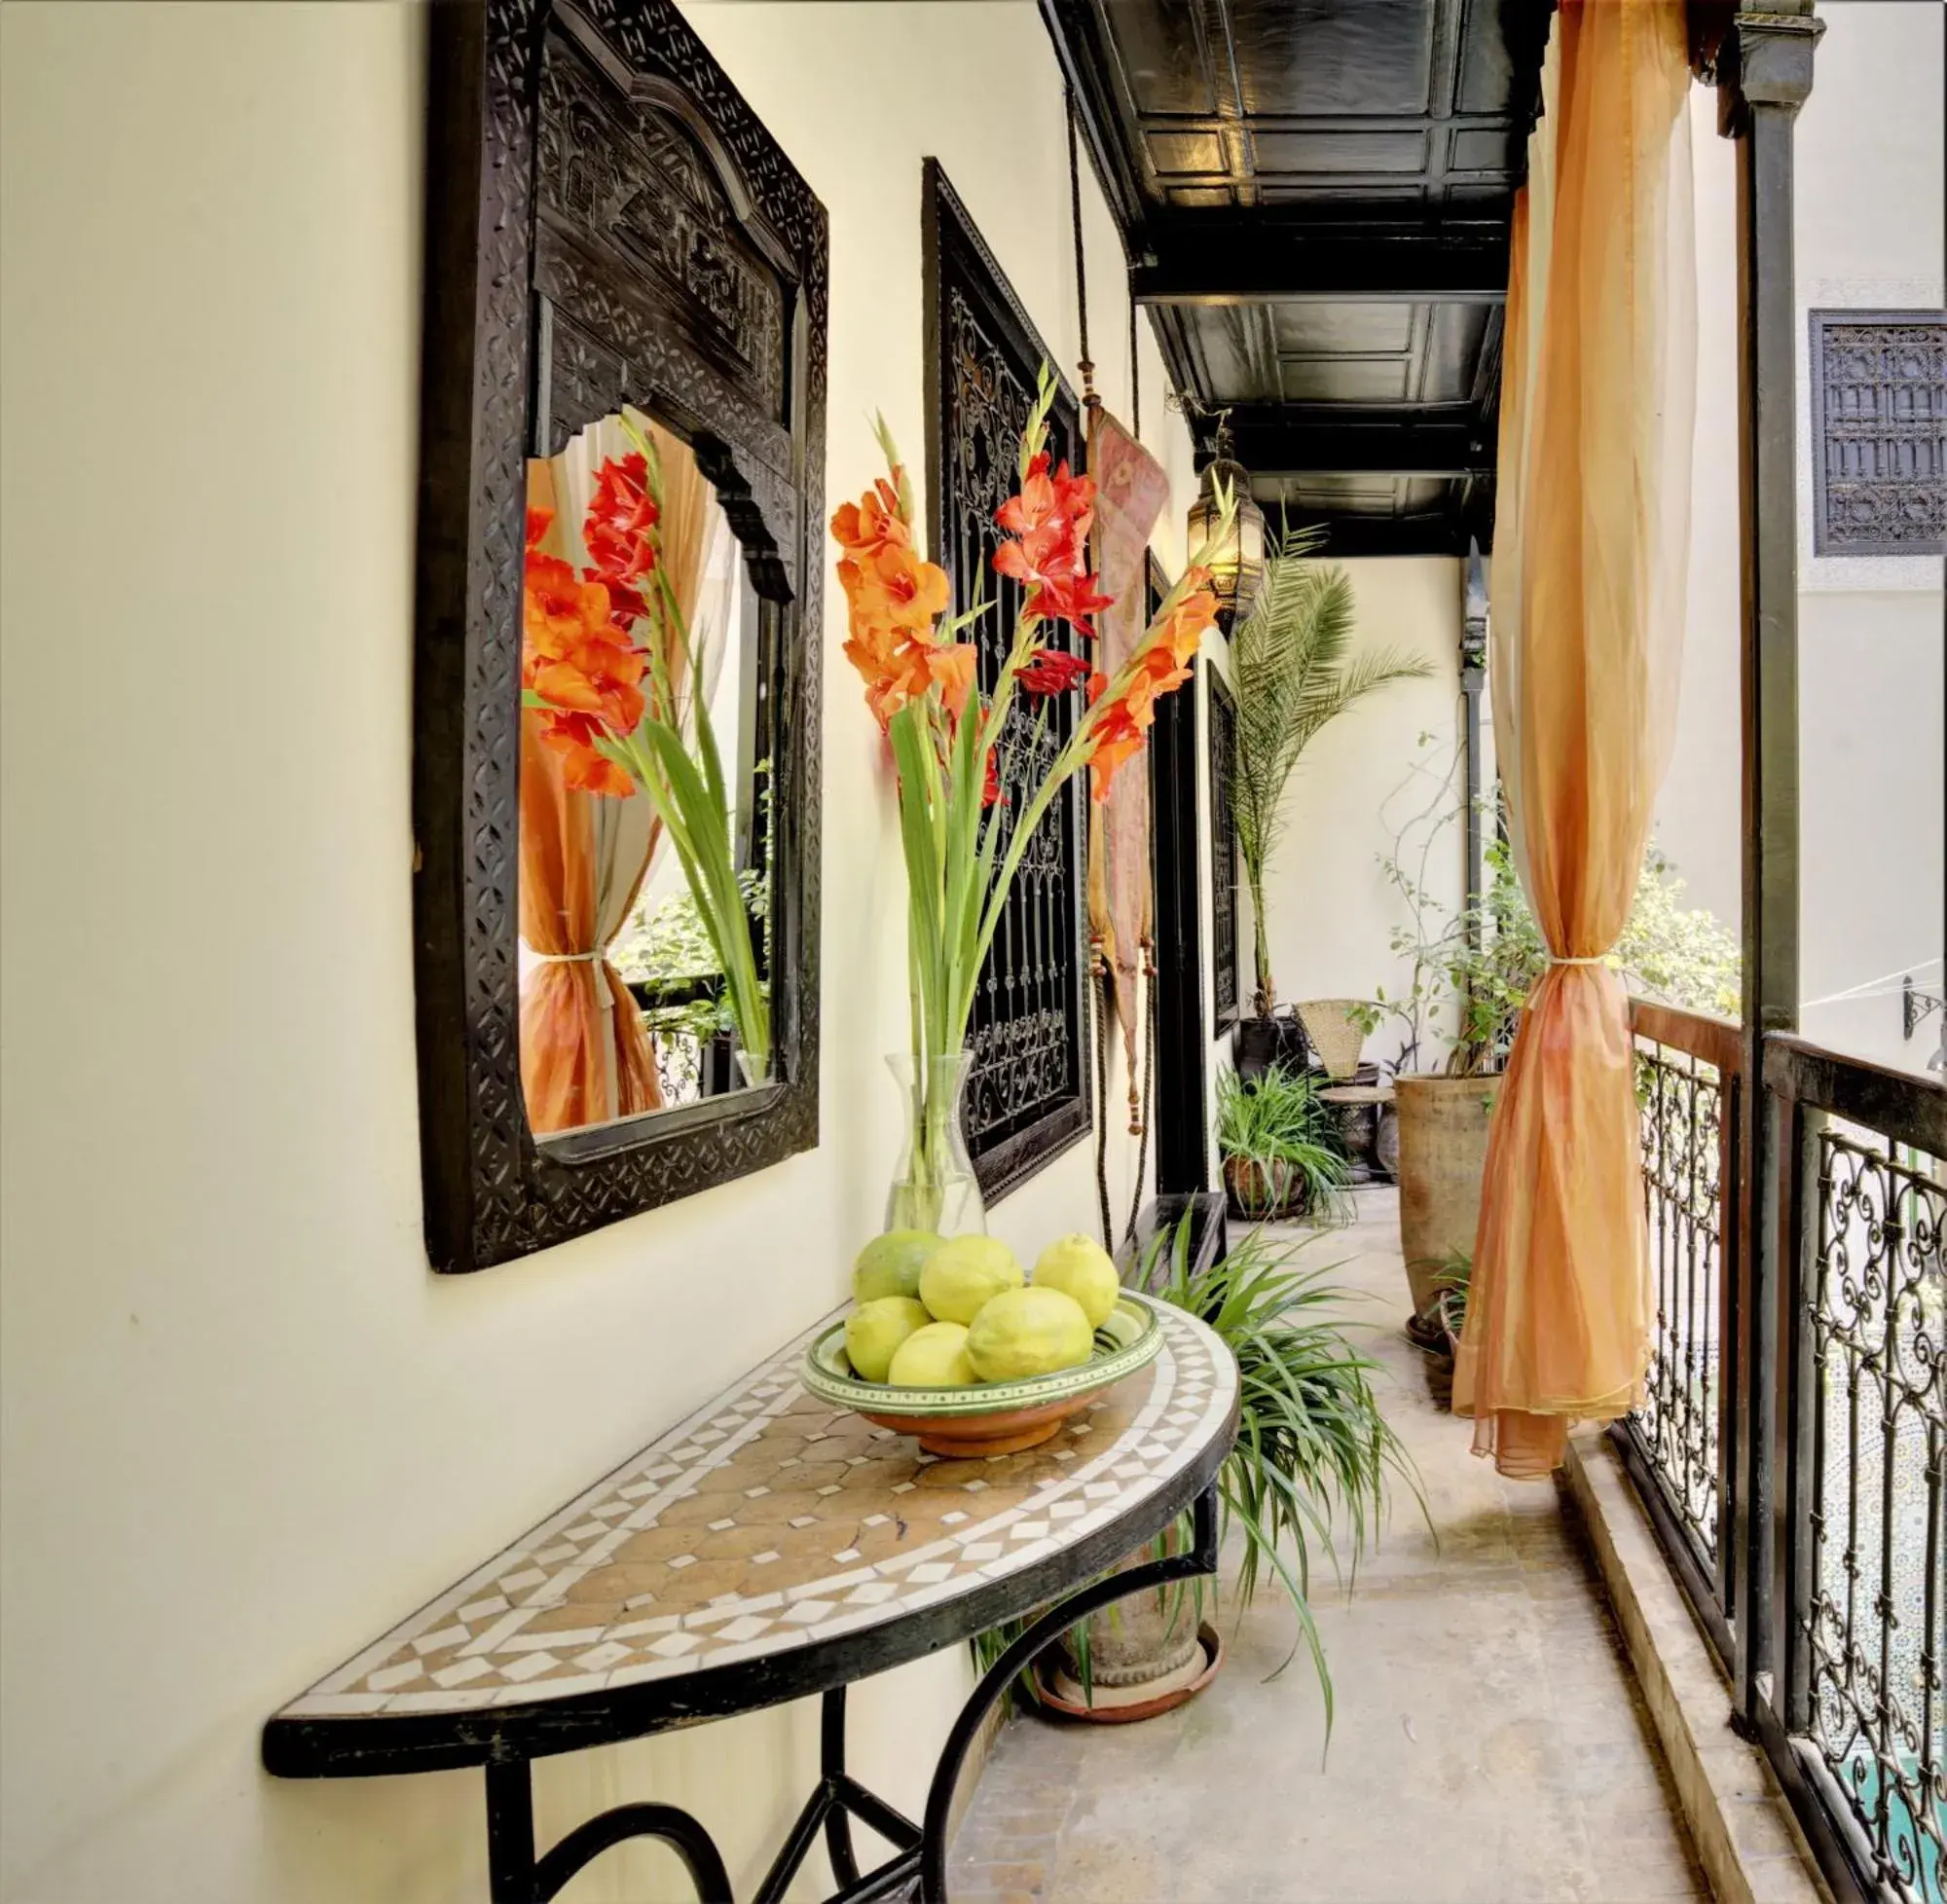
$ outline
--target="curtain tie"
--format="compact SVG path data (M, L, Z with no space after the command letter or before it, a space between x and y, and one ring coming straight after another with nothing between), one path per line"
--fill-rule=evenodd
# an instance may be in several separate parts
M1607 955L1596 955L1584 957L1561 957L1551 955L1550 965L1554 966L1594 966L1603 964Z
M606 962L606 946L588 951L554 954L530 951L530 957L537 964L565 964L587 963L602 968ZM600 983L598 977L596 1005L599 1010L606 1014L612 1014L615 1003L611 986Z

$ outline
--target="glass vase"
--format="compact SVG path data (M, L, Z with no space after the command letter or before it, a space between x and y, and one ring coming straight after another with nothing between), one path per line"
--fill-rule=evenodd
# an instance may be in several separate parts
M910 1052L890 1053L886 1061L899 1087L906 1117L905 1142L886 1200L885 1228L928 1231L945 1236L986 1232L985 1205L966 1145L963 1126L964 1097L969 1068L968 1054L963 1051L917 1062Z

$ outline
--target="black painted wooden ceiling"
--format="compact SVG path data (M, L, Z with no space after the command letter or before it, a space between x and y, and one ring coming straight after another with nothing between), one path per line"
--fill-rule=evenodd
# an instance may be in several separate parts
M1205 413L1230 408L1235 452L1274 520L1281 502L1294 522L1325 520L1339 553L1464 552L1471 532L1487 547L1491 530L1494 429L1511 204L1537 98L1537 74L1553 0L1041 0L1131 262L1131 291L1149 308L1176 386Z

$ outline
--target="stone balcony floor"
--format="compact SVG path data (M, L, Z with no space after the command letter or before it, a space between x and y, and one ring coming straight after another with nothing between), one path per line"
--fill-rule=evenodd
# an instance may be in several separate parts
M1336 1685L1337 1719L1327 1751L1320 1692L1304 1657L1270 1679L1291 1639L1291 1612L1273 1588L1238 1623L1229 1603L1219 1611L1230 1652L1221 1677L1186 1708L1143 1723L1108 1727L1017 1718L1000 1736L955 1845L952 1904L1633 1904L1710 1896L1600 1586L1555 1485L1505 1483L1469 1449L1469 1425L1444 1411L1426 1360L1400 1333L1409 1311L1393 1191L1366 1190L1351 1228L1302 1232L1304 1263L1341 1263L1356 1319L1384 1370L1381 1402L1419 1468L1438 1544L1402 1489L1378 1551L1369 1554L1349 1595L1315 1578L1316 1614Z

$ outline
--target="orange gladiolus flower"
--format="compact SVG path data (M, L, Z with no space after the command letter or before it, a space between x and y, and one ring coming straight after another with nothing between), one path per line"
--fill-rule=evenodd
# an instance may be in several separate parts
M1097 714L1096 707L1111 683L1099 673L1091 678L1089 696L1096 742L1090 755L1092 796L1097 802L1107 800L1117 770L1143 748L1145 734L1154 721L1156 701L1190 679L1190 664L1204 633L1215 621L1216 605L1207 569L1192 569L1189 589L1140 650L1117 699Z
M864 680L867 704L883 728L905 702L925 695L933 679L929 663L932 644L913 641L908 632L882 621L865 620L855 614L852 620L852 633L843 650Z
M1095 593L1099 578L1087 570L1087 535L1092 522L1095 491L1091 478L1071 476L1066 461L1050 471L1047 452L1036 456L1017 494L1009 498L996 512L996 521L1013 539L1003 543L992 558L995 571L1022 583L1028 591L1025 613L1067 621L1086 637L1093 637L1092 615L1113 600Z
M841 503L830 520L833 535L854 561L871 562L886 548L911 548L910 530L900 514L897 486L899 472L896 468L893 482L878 478L872 491L865 494L858 503Z
M1091 665L1085 657L1055 649L1042 648L1036 650L1016 675L1017 685L1026 693L1047 696L1064 692L1087 680L1092 673Z
M953 720L958 723L974 687L977 663L977 651L972 643L956 643L934 649L926 659L931 679L939 686L943 701Z
M841 504L831 517L831 531L846 552L836 568L848 601L850 634L843 650L864 680L867 703L883 728L906 702L922 697L937 681L957 718L972 683L972 649L964 662L955 647L942 648L936 637L935 620L948 605L951 588L943 569L919 558L900 505L897 468L892 483L882 479L856 503Z

